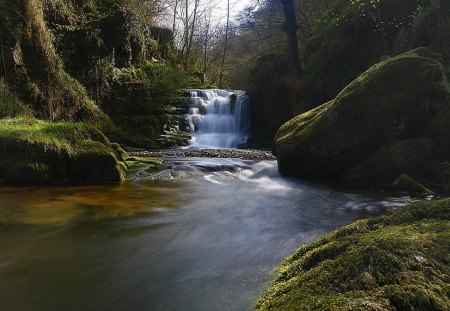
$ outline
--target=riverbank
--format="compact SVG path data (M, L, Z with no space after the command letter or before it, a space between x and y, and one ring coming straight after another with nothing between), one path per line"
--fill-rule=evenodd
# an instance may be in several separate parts
M101 132L91 124L80 122L47 122L30 117L25 118L16 118L0 119L0 185L44 185L67 184L117 183L133 176L138 172L152 173L166 168L159 159L148 157L130 157L117 143L113 143Z
M227 158L244 160L265 161L277 160L270 150L248 149L231 149L233 148L225 149L179 149L165 149L150 151L131 151L128 153L132 156L166 158Z

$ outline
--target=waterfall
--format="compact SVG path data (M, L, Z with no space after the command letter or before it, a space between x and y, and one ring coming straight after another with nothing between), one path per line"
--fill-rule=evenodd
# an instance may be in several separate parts
M196 90L190 91L191 103L188 113L190 126L193 137L190 142L190 148L233 148L248 141L250 130L250 106L249 97L242 91L235 91L215 90L209 89L207 90Z

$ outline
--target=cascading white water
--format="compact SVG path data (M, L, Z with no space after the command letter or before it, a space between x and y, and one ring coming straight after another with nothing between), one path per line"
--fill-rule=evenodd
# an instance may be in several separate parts
M189 109L189 116L191 131L193 135L189 147L194 148L231 148L246 143L249 137L250 129L250 104L249 99L244 92L240 91L210 90L197 90L190 92L192 103Z

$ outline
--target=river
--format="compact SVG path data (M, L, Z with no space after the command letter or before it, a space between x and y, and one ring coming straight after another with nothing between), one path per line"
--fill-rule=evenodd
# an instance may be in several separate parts
M250 310L276 273L275 268L283 258L293 252L297 247L350 222L400 206L409 201L407 197L394 198L385 193L354 193L280 177L274 161L247 161L224 159L179 159L174 162L174 168L144 180L131 180L121 184L69 187L0 188L0 310Z

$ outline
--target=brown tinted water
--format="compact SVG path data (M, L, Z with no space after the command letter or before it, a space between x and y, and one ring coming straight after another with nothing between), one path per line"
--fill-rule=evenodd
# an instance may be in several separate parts
M369 194L346 193L299 181L281 178L276 171L276 162L246 162L223 159L177 160L175 169L161 174L155 179L129 181L122 184L78 187L0 188L0 310L249 310L273 277L278 262L299 246L352 221L402 205L409 198L392 198L384 194Z

